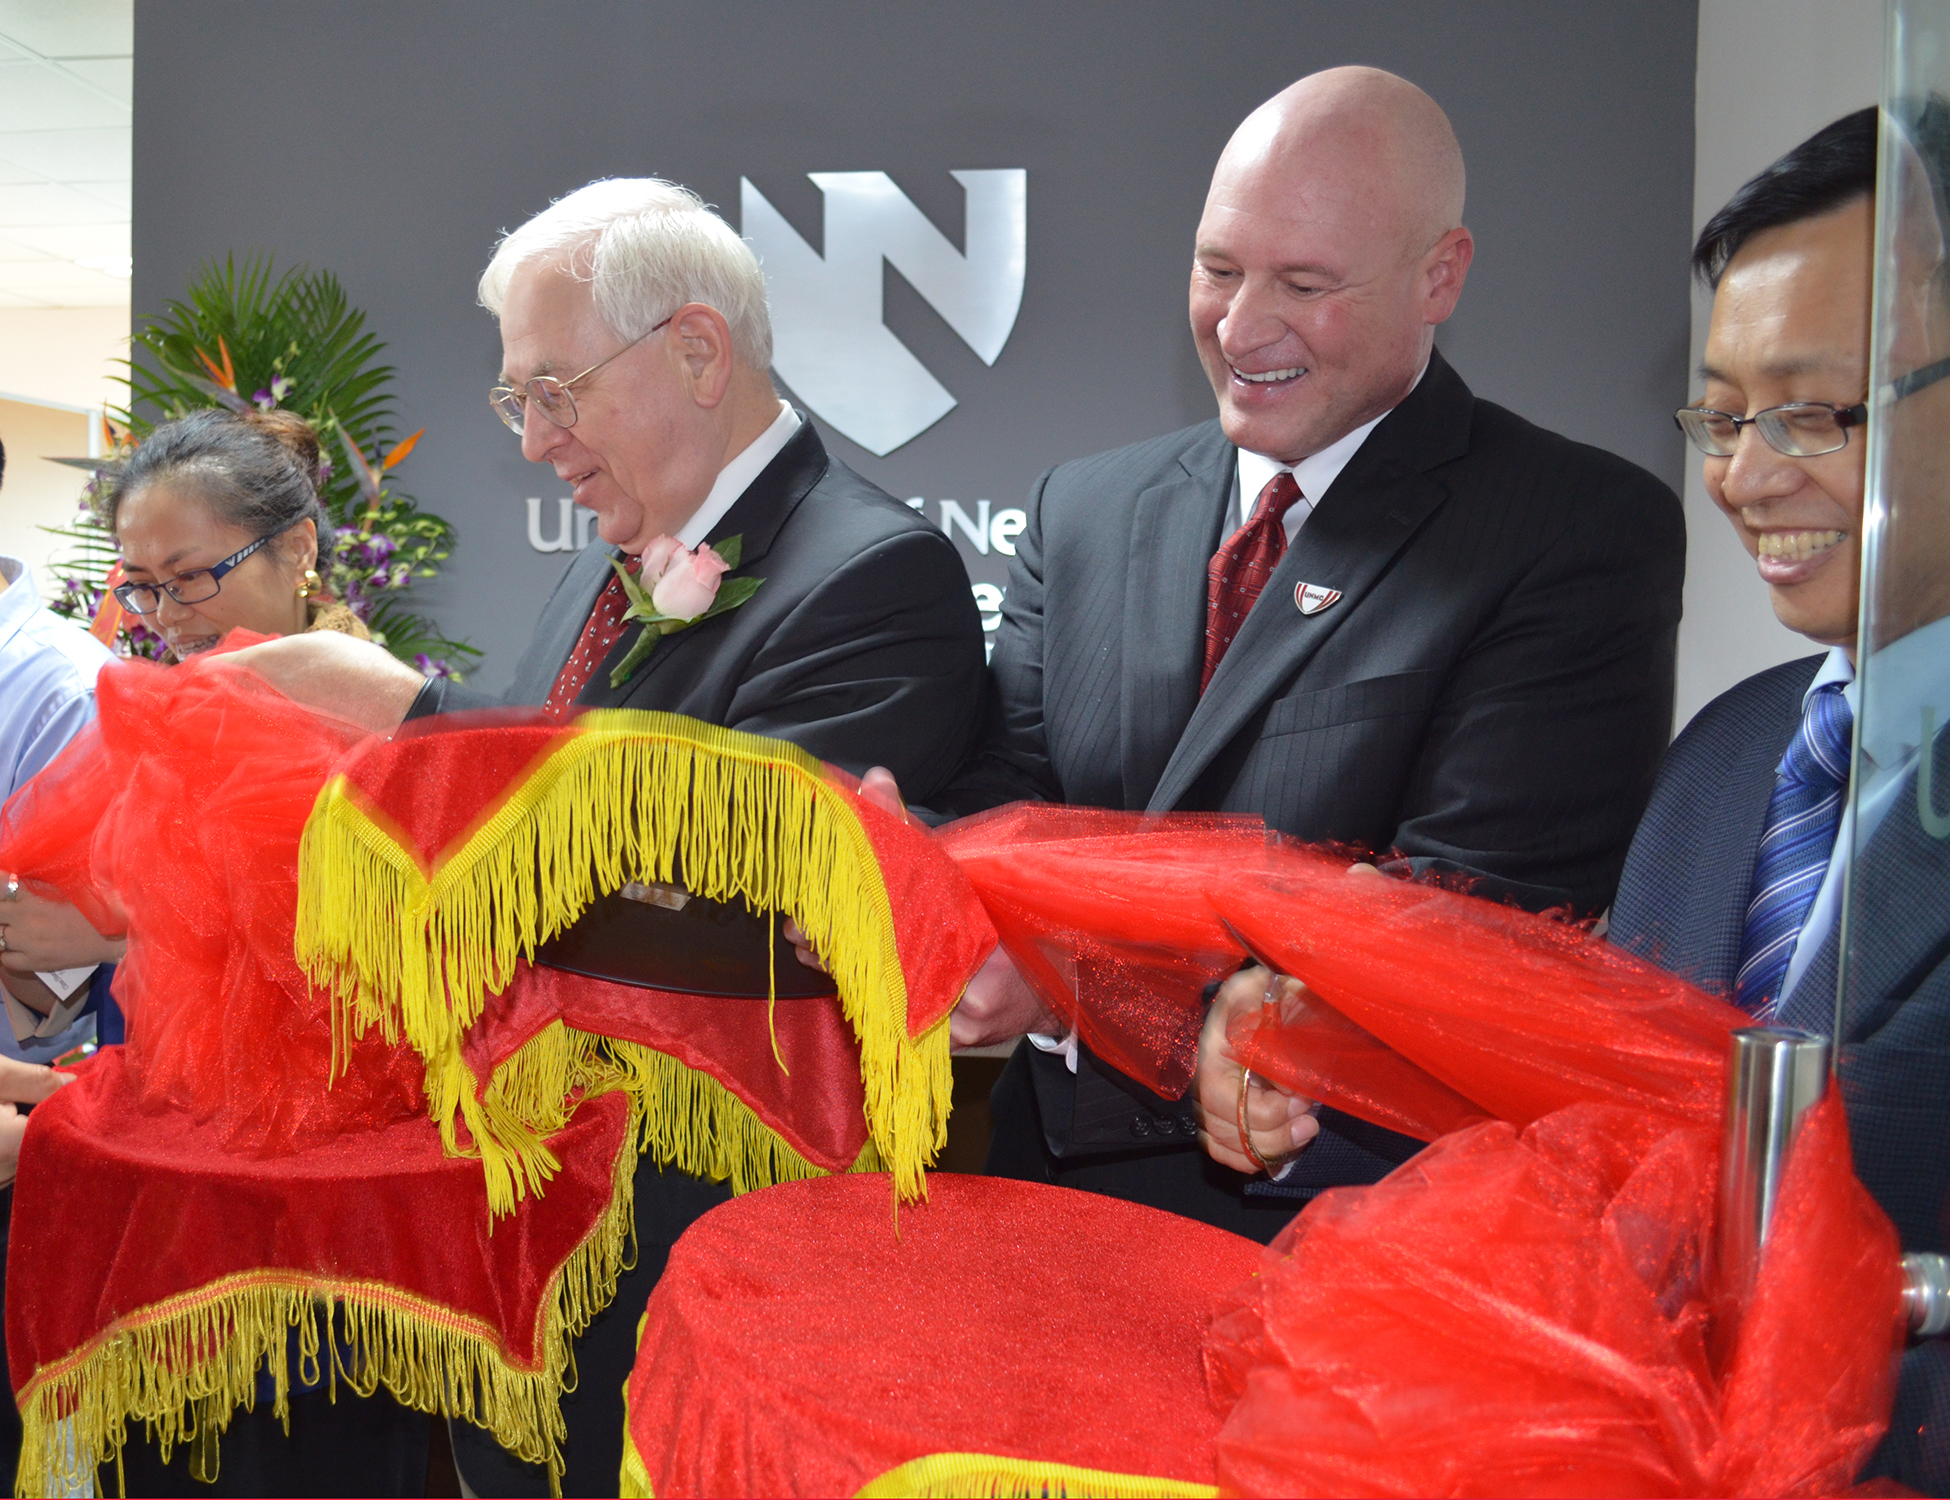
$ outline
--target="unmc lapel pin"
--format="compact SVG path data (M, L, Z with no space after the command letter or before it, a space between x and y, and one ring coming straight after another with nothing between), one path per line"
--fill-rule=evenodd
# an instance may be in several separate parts
M1334 604L1342 597L1341 591L1320 585L1302 582L1295 587L1295 602L1302 616L1309 616L1320 613Z

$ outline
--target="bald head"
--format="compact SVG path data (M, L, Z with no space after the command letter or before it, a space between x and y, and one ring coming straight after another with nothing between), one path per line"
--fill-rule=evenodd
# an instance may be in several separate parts
M1466 182L1461 151L1447 116L1424 91L1398 76L1370 67L1341 67L1305 77L1256 109L1236 130L1217 164L1198 231L1191 298L1192 324L1228 435L1241 447L1289 462L1308 456L1390 409L1406 395L1429 358L1435 326L1451 315L1473 253L1473 241L1461 222Z
M1462 223L1466 174L1460 147L1446 114L1426 92L1399 76L1371 67L1349 66L1326 70L1299 80L1254 110L1234 133L1219 160L1211 187L1214 195L1250 194L1298 215L1334 207L1361 214L1376 233L1396 237L1404 256L1415 257Z

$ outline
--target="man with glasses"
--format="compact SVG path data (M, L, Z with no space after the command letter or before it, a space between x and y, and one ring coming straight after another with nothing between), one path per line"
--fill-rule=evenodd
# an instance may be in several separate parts
M344 640L287 639L238 654L291 694L389 733L401 719L506 702L566 713L577 707L657 709L787 741L858 774L884 764L906 784L938 790L969 748L983 701L984 641L964 565L944 533L828 455L811 423L779 398L769 378L771 335L763 276L749 247L690 191L655 179L599 181L571 194L503 238L480 281L481 302L500 320L504 364L490 400L531 461L547 464L596 517L601 541L574 560L550 598L502 701L415 674L375 649ZM636 1325L675 1237L730 1190L645 1159L636 1183L637 1265L575 1346L580 1386L566 1401L565 1494L613 1493L622 1454L622 1386L634 1361ZM729 576L764 580L741 605L667 637L634 670L627 661L638 634L612 564L707 543L722 551L738 537L741 555ZM458 1468L475 1494L547 1494L546 1471L512 1458L475 1426L452 1424Z

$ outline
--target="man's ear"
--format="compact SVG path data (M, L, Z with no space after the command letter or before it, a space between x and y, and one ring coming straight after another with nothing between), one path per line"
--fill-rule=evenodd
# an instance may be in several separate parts
M1436 324L1445 321L1452 315L1459 299L1473 255L1473 236L1467 228L1459 226L1445 234L1426 254L1423 261L1425 306L1425 323Z
M728 320L716 309L704 303L689 303L672 316L670 345L682 365L697 405L704 409L712 409L722 402L729 387L735 362Z

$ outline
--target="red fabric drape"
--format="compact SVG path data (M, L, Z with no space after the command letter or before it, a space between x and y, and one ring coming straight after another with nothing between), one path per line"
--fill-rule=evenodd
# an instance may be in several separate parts
M529 1199L491 1232L479 1163L446 1157L432 1124L420 1115L270 1160L231 1153L218 1127L196 1124L181 1112L143 1113L136 1107L124 1048L108 1048L71 1084L34 1110L15 1190L6 1297L8 1359L15 1392L64 1366L114 1329L168 1315L234 1276L284 1275L330 1294L337 1285L365 1284L422 1304L426 1317L484 1338L518 1371L541 1369L541 1316L563 1264L593 1231L610 1205L617 1158L627 1142L628 1105L620 1094L588 1101L550 1145L563 1164L544 1196Z

